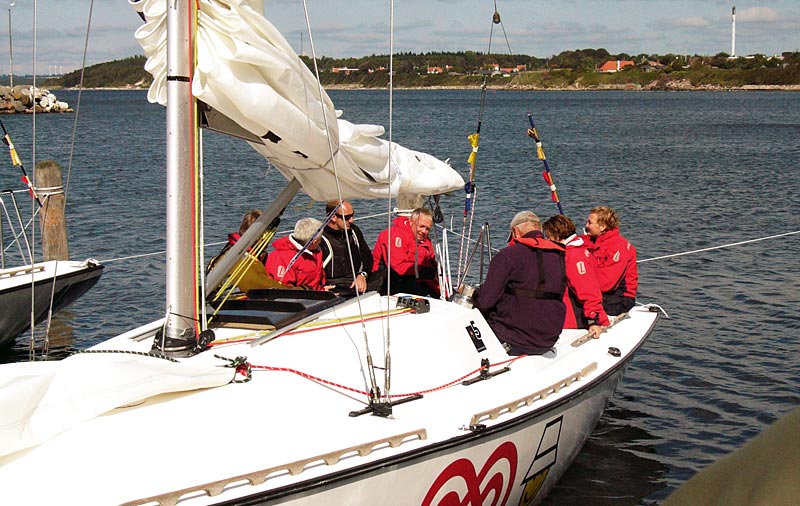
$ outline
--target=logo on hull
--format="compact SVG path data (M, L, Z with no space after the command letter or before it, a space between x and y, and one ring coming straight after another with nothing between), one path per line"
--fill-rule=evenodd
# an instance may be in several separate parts
M502 506L506 504L516 477L518 457L516 446L510 441L500 445L487 460L478 473L470 460L463 458L453 462L444 469L432 484L422 503L422 506Z

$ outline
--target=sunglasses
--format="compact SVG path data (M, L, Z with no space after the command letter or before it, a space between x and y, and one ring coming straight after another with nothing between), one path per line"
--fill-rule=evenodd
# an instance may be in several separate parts
M352 214L347 214L343 215L339 214L335 215L344 221L347 221L354 217L354 213L350 213Z

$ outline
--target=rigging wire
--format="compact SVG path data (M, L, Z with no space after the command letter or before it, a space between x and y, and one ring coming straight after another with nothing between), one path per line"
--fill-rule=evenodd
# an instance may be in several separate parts
M38 1L34 0L33 5L33 51L32 55L33 67L33 83L31 91L33 105L32 124L32 165L34 169L33 185L36 186L36 133L37 117L35 103L36 77L38 46ZM35 292L34 271L31 270L31 300L30 326L29 357L32 362L35 358L35 337L34 333L35 323ZM35 261L36 229L36 225L35 220L31 222L31 227L33 240L32 253L31 257L32 261L32 266ZM48 316L48 322L46 326L46 336L44 340L44 351L45 355L49 346L49 332L51 312ZM58 269L58 262L56 261L53 277L53 291ZM33 201L31 203L31 215L35 214L35 207ZM51 292L51 300L50 307L52 308L53 296ZM45 210L45 217L48 210Z
M687 251L642 259L637 260L637 263L642 263L695 254L714 250L725 249L732 247L784 237L800 234L800 230L796 230L748 240L735 242L711 247ZM103 264L137 259L166 254L166 250L161 251L100 260ZM224 240L219 242L211 243L205 245L209 247L224 244ZM458 234L458 232L448 229L451 234ZM493 247L492 251L498 252L500 250ZM469 239L473 242L477 241Z
M393 79L394 71L393 64L394 42L394 0L390 0L389 5L390 9L389 18L389 95L388 112L389 168L388 188L391 189L391 184L393 179L392 170L394 163L393 136ZM386 319L386 331L384 335L384 390L385 402L390 402L391 357L390 353L391 335L391 325ZM389 294L391 293L391 247L387 247L387 274L386 281L387 285L386 310L387 314L391 311ZM389 222L387 230L388 245L392 244L391 236L392 204L391 190L388 194L388 206L389 212L387 216Z
M543 177L551 192L551 199L556 204L560 214L565 215L563 208L559 198L553 176L545 155L540 137L534 122L532 113L529 111L527 115L530 126L526 134L534 140L538 159L542 161L544 169ZM514 56L511 48L509 39L497 8L497 0L494 1L495 11L493 18L493 24L499 24L502 30L508 53L512 60L513 65ZM488 53L491 54L491 45Z
M361 315L361 330L365 346L368 369L367 373L369 379L369 383L375 393L378 393L377 381L372 363L372 355L370 349L365 323L363 317L364 312L362 307L361 296L356 289L356 299L359 315ZM307 1L303 0L303 8L309 39L314 70L318 88L317 92L320 103L324 105L323 98L325 94L322 87L316 54L313 33L311 29L310 17L308 12ZM340 203L342 200L342 193L336 163L335 152L330 134L330 127L328 123L327 115L323 112L322 116L327 136L330 157ZM353 256L350 245L349 238L346 242L354 279L356 275L352 260ZM345 237L348 238L349 231L345 221ZM338 209L335 209L331 212L336 213ZM364 378L365 383L368 378ZM391 186L391 177L389 183Z
M466 276L465 237L467 250L472 231L472 227L474 220L475 204L477 197L477 189L475 183L475 173L477 166L477 156L487 93L488 72L484 68L482 82L476 131L468 136L471 150L468 160L470 167L469 179L464 187L465 195L464 213L462 223L461 242L460 240L457 279L459 286ZM495 0L494 5L494 10L490 27L487 55L491 54L494 25L500 23L500 18Z

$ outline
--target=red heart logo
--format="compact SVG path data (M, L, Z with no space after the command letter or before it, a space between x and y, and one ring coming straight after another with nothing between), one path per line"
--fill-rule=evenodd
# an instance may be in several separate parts
M434 481L424 499L421 506L434 506L433 502L439 496L435 506L504 506L508 500L515 477L517 465L517 451L515 445L511 442L505 442L496 448L478 474L470 460L464 458L456 460L447 466ZM507 461L507 465L502 465L502 461ZM492 502L486 502L490 496Z

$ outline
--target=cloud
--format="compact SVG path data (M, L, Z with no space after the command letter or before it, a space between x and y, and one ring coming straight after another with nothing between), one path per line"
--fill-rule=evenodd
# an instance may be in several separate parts
M745 9L737 13L737 21L748 22L772 22L779 21L780 17L776 11L772 8L759 6Z
M702 17L694 16L693 17L689 17L666 20L662 23L672 26L677 27L704 27L710 25L709 21Z

